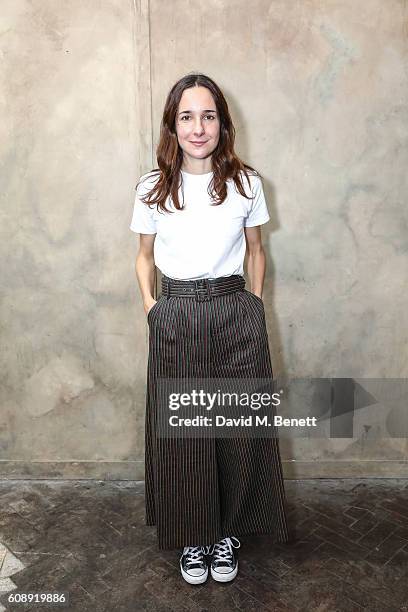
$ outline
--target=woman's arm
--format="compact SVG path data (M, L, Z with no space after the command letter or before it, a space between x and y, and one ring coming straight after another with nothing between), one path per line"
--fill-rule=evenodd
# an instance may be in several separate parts
M156 234L140 234L139 248L136 259L135 268L137 278L143 302L145 313L147 314L150 309L157 301L153 298L156 272L153 250Z
M261 227L258 226L244 228L247 246L248 258L248 274L250 281L251 292L253 293L262 299L262 295L266 266L266 258L261 239Z

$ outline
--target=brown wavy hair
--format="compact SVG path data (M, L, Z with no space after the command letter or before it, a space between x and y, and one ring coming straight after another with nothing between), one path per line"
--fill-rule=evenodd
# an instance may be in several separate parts
M252 199L252 196L247 196L244 189L241 172L245 175L249 185L248 170L257 176L261 176L256 170L242 161L234 152L235 130L224 95L216 83L206 75L199 73L192 73L183 77L174 84L167 97L164 108L160 129L160 137L156 152L158 167L151 170L152 176L157 175L158 179L151 190L146 193L141 199L146 205L157 204L157 209L170 212L165 206L166 200L170 193L175 208L179 210L183 209L179 202L178 193L179 188L183 183L181 168L183 160L183 152L178 142L175 123L180 101L184 90L196 86L206 87L211 93L215 102L220 121L220 133L218 145L211 155L213 176L208 188L208 192L213 201L213 205L219 205L223 203L227 195L226 180L233 179L234 183L240 194L248 199ZM136 189L141 182L139 179Z

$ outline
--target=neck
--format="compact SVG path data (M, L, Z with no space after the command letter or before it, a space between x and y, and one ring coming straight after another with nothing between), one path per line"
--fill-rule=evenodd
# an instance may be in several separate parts
M183 171L190 174L197 174L195 175L211 173L212 167L211 158L207 158L202 160L201 159L189 161L183 161L181 169Z

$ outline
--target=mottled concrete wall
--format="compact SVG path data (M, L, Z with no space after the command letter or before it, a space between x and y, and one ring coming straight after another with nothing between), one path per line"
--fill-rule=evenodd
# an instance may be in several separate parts
M262 228L268 264L264 295L275 375L294 377L407 377L408 318L401 290L407 274L407 92L407 9L404 0L356 2L349 0L287 2L282 0L191 3L184 0L161 0L54 3L50 1L9 3L2 11L3 109L10 119L2 124L2 262L2 390L0 420L0 464L3 474L18 477L27 475L143 478L143 432L147 329L134 275L135 237L128 231L135 180L152 166L163 104L170 85L185 73L197 69L216 79L226 94L237 132L237 149L242 158L261 171L272 220ZM399 396L380 404L376 433L365 432L363 415L356 438L281 440L287 476L407 475L406 397Z
M25 474L58 476L141 476L143 472L143 410L147 335L144 314L138 295L134 270L136 243L128 228L134 196L134 188L142 167L151 156L149 68L143 64L148 56L148 19L145 6L117 0L101 3L93 0L56 3L51 0L28 2L19 1L2 6L2 106L9 119L2 123L2 239L0 243L2 263L2 339L1 356L2 386L0 425L0 454L2 473L17 477Z

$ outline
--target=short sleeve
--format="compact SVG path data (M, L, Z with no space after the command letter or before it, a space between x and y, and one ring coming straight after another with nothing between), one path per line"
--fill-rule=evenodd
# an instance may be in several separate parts
M157 232L156 223L153 216L154 211L154 207L150 207L141 201L140 197L145 195L148 191L141 181L138 185L136 189L133 211L130 228L133 232L144 234L156 234Z
M250 205L249 213L245 220L244 225L246 227L252 227L264 224L268 222L270 218L265 199L262 182L260 176L252 176L251 178L253 199Z

